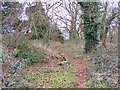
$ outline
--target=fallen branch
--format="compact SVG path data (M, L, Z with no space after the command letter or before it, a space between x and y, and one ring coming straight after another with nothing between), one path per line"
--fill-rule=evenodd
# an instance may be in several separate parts
M68 61L68 59L60 53L57 53L62 57L63 61Z
M59 66L69 63L70 64L68 61L68 59L60 53L58 53L62 58L63 61L59 62L58 65L61 65Z

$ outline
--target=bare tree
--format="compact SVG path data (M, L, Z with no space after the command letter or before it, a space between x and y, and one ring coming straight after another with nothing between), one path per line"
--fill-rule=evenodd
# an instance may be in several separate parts
M116 7L111 6L110 10L111 8L111 11L107 10L110 8L108 8L109 6L108 2L105 2L104 7L103 5L104 9L104 12L101 14L103 14L101 20L101 32L100 30L101 34L101 41L103 46L106 47L106 40L108 35L106 34L111 33L110 30L111 32L110 27L113 21L117 18L118 14L118 11Z
M55 15L56 16L59 23L58 24L59 27L65 30L69 33L69 39L77 39L79 35L79 30L81 30L77 28L80 28L80 21L81 11L78 3L76 2L72 2L68 0L66 1L61 0L63 1L61 1L62 5L56 10ZM64 12L60 12L60 10L62 11Z

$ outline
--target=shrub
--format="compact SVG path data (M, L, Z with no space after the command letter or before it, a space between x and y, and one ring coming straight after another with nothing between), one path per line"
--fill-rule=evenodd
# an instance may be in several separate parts
M44 57L42 53L43 52L38 51L33 47L32 47L30 42L24 34L17 34L15 35L5 35L3 38L3 43L8 49L9 47L9 49L11 53L14 57L18 57L21 58L26 59L26 60L29 66L30 65L31 65L39 61Z
M24 42L19 45L18 46L18 52L16 56L19 57L23 58L27 60L28 65L33 65L33 64L38 62L41 61L42 58L44 58L44 54L43 56L42 52L36 50L34 47L30 46L30 42L26 41Z
M107 82L103 81L97 82L96 84L93 80L89 80L87 83L87 88L111 88L111 87Z
M89 69L89 77L91 81L89 81L89 87L94 86L96 89L96 87L103 88L108 88L118 85L118 61L119 60L117 55L118 55L117 47L118 46L109 44L108 43L107 48L110 48L107 50L105 49L100 46L97 47L97 50L93 56L92 64L91 65Z

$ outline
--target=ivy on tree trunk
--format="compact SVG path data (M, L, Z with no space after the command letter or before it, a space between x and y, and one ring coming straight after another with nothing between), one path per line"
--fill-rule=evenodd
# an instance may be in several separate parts
M98 44L98 38L97 40L98 34L97 36L98 26L98 2L79 2L79 3L81 6L82 10L84 14L82 18L83 18L84 24L84 31L83 29L85 40L85 47L84 50L85 48L85 53L87 53L91 52L95 49L97 44Z

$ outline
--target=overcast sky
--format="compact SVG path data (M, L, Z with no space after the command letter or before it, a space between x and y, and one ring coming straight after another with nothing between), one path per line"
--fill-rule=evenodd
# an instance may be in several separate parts
M40 1L41 0L37 0L17 0L15 1L23 2L27 1L27 2ZM119 0L101 0L99 1L104 1L115 2L119 2ZM41 1L51 1L49 2L59 1L57 0L42 0ZM73 0L72 0L70 1L75 1ZM80 0L81 1L83 0ZM79 1L79 0L78 0L78 1Z

